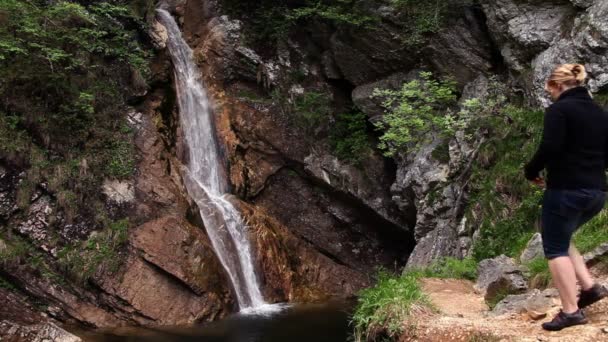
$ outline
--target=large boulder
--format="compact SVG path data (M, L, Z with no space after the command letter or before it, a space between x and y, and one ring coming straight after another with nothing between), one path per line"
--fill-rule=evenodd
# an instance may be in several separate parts
M525 263L529 262L537 258L545 256L544 254L542 242L542 238L540 233L535 233L531 239L530 239L520 257L520 262Z
M526 291L528 287L527 281L524 275L524 268L516 264L514 259L502 255L495 258L483 260L478 264L478 278L475 287L476 290L483 294L487 301L492 301L501 296L506 294L519 293Z
M559 296L556 289L549 289L542 291L535 289L527 293L507 296L498 303L496 305L491 312L492 315L500 315L514 313L518 314L523 313L528 313L533 318L544 315L551 309L555 307L559 304Z
M583 257L585 261L588 266L592 266L600 262L604 256L608 255L608 243L604 243L597 247L593 250L585 254Z

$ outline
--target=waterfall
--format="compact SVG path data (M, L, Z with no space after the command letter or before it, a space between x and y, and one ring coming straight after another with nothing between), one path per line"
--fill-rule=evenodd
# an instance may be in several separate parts
M256 308L266 305L261 294L252 259L252 249L248 238L247 227L236 209L227 199L229 186L223 169L218 146L215 136L214 121L206 91L197 66L194 62L192 51L182 37L180 29L172 16L165 10L157 9L158 20L166 27L168 34L167 46L173 62L181 125L188 151L188 160L183 172L183 177L188 193L198 205L205 227L217 255L228 274L235 291L240 309Z

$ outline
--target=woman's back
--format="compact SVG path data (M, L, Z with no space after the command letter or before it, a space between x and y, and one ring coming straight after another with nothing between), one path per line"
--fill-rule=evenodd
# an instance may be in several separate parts
M547 172L547 187L555 189L598 189L607 190L605 171L608 160L608 114L594 102L586 88L582 87L574 87L562 93L555 103L546 110L543 140L538 151L530 163L526 166L527 173L536 174L546 166Z
M607 161L608 145L608 114L594 102L585 88L577 87L566 91L560 97L548 110L545 119L555 122L555 129L564 131L561 146L556 147L561 151L556 153L553 158L549 159L547 165L548 177L548 187L572 189L581 188L595 188L606 189L606 183L605 170ZM559 144L559 131L555 142Z

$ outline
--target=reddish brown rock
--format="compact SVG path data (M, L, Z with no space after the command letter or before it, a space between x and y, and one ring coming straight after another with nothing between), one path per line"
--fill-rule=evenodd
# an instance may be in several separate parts
M172 216L168 216L148 222L134 230L131 242L133 246L140 250L144 259L177 278L198 295L202 295L208 292L213 292L219 297L224 296L227 291L228 280L223 275L224 270L219 262L207 237L201 229L194 226L183 219Z
M188 287L147 262L131 255L123 267L120 277L108 278L103 279L100 285L106 292L115 296L128 303L140 314L152 320L157 324L166 325L182 325L207 320L217 319L226 308L218 294L209 293L199 296Z
M240 202L237 203L250 230L257 254L256 256L265 293L266 299L273 302L317 302L332 298L346 298L354 296L358 290L369 284L364 274L339 264L318 252L313 246L299 239L262 209Z

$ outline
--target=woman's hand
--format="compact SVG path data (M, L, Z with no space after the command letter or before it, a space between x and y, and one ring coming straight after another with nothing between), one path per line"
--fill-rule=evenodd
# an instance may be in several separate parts
M531 182L540 187L543 188L545 187L545 182L543 178L541 177L537 177L532 180L531 181Z

